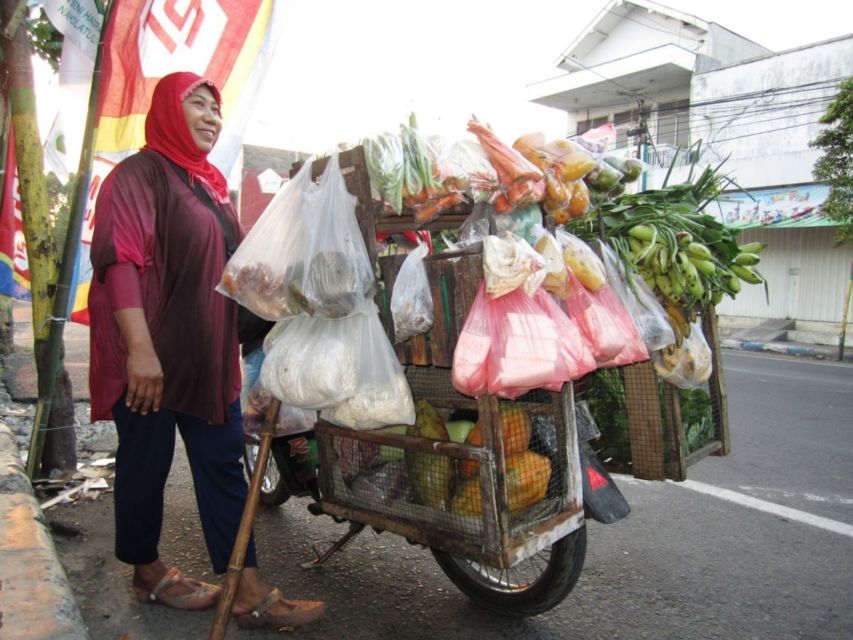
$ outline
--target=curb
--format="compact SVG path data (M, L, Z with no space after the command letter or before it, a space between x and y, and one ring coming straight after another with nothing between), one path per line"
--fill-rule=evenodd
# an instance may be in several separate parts
M825 360L837 360L838 352L838 347L814 345L794 344L782 342L772 342L744 341L733 339L723 339L720 343L721 348L751 351L763 351L801 357L810 357ZM845 348L844 361L853 362L853 350Z
M14 436L5 422L0 421L0 537L0 637L21 640L91 640L59 559L44 515L33 493L31 484L26 474Z

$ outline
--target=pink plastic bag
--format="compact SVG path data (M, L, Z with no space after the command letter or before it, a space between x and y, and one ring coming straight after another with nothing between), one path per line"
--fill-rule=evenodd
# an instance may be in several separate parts
M565 305L568 315L578 326L600 368L621 366L650 359L649 354L639 335L633 322L622 304L607 284L592 293L582 285L570 271L568 275L571 285L571 292L565 301Z
M496 299L489 299L487 308L492 336L492 346L489 352L487 386L488 393L513 400L530 390L571 380L571 372L562 355L561 342L556 324L540 306L522 290L516 290Z
M483 280L458 338L454 353L451 375L451 382L456 390L467 396L477 397L485 393L487 388L487 361L491 343L491 333L487 311L488 297L485 291L485 283Z
M539 306L552 320L555 324L559 338L560 353L569 371L569 380L576 380L597 368L597 363L587 344L584 340L578 328L568 317L554 297L542 289L539 289L534 296L534 300ZM559 391L559 386L555 389L546 387L547 390Z

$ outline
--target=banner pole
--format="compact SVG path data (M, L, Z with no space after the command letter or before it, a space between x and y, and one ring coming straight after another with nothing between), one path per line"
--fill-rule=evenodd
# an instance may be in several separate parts
M31 436L26 468L27 475L32 481L37 466L42 458L46 427L48 423L63 342L64 325L68 316L71 285L82 233L82 225L85 213L90 169L92 161L96 109L100 92L104 37L108 27L112 7L115 1L105 3L104 15L94 65L85 130L72 202L71 215L66 234L54 300L53 310L45 355L45 381L39 380L39 393Z

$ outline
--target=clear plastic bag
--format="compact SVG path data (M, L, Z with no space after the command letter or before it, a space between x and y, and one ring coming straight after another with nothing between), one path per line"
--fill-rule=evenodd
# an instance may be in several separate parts
M306 162L295 178L276 196L228 262L217 290L231 297L264 318L277 320L300 312L333 318L339 318L368 309L375 290L374 274L355 215L355 197L348 193L338 161L338 154L332 154L317 186L310 181L312 163Z
M428 245L424 242L406 257L396 277L390 303L390 309L394 324L394 336L397 343L404 341L414 336L423 334L431 328L433 321L433 303L425 266L423 261L429 251Z
M495 233L500 234L505 232L509 232L523 239L532 245L535 243L536 237L534 231L537 226L541 227L543 222L542 213L538 204L533 204L526 207L520 207L511 212L494 216L495 228Z
M260 434L271 402L275 397L260 384L256 383L249 392L246 406L243 410L243 427L245 435L256 436ZM312 430L317 421L317 412L313 410L307 410L281 403L272 436L277 437L306 432Z
M228 296L260 316L270 320L277 320L298 312L299 308L289 291L289 277L294 270L302 268L302 254L305 244L312 233L309 228L314 223L303 215L304 196L320 188L311 181L312 160L308 160L293 179L288 182L276 194L226 265L216 290Z
M414 400L402 367L386 335L374 306L373 313L361 314L337 322L347 322L347 339L353 347L354 357L352 369L356 382L353 391L341 402L320 409L321 418L338 425L358 430L374 429L388 425L415 424Z
M653 361L656 372L662 379L683 389L696 388L700 387L708 381L712 372L713 361L712 352L706 340L699 321L690 322L690 332L682 341L681 346L671 345L653 353Z
M534 248L546 261L545 270L546 274L541 287L561 299L568 297L569 289L567 274L567 268L564 261L562 250L555 237L539 225L533 229L533 233L536 238Z
M467 195L475 202L480 202L489 198L498 188L498 180L494 169L480 145L471 140L458 140L452 141L435 136L429 139L436 151L436 168L444 189L449 192L458 192Z
M642 278L635 275L629 284L626 275L625 268L614 251L605 242L599 244L608 282L631 316L639 334L650 352L661 349L675 342L675 336L665 311Z

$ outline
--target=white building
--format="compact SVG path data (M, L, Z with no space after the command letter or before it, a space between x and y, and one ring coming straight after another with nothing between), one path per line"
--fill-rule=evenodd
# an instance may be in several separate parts
M679 153L670 183L683 181L696 154L695 144L701 140L699 167L725 160L724 169L746 193L736 190L726 194L714 212L731 225L744 228L743 242L758 240L769 243L759 268L769 283L769 304L761 286L746 286L735 302L727 298L717 309L721 315L758 319L791 319L804 326L809 322L828 323L821 328L836 335L853 258L853 247L834 248L832 242L833 229L819 215L819 207L829 189L813 182L812 168L821 151L808 146L822 127L817 123L844 78L853 76L853 35L775 53L721 26L646 0L611 0L556 61L562 75L529 86L532 101L567 111L572 135L611 121L617 132L617 152L643 157L652 166L641 187L659 187L678 148L693 150Z

